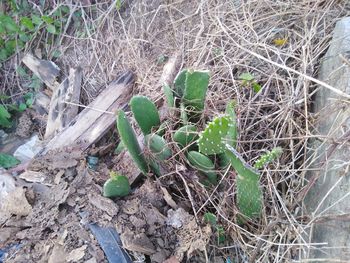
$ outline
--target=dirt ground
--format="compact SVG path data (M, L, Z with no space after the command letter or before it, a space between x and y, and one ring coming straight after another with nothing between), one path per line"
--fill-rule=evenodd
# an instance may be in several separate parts
M310 215L304 214L299 194L307 182L303 178L314 161L306 155L309 140L318 137L314 129L317 119L313 114L312 96L319 86L312 79L317 77L319 63L328 47L332 30L338 19L350 14L350 3L345 0L303 0L275 1L271 0L195 1L143 1L131 0L121 1L121 9L116 8L116 1L85 1L59 2L82 12L83 23L80 28L69 28L59 44L46 47L40 45L27 47L25 52L39 49L45 59L53 60L62 70L64 75L68 75L69 68L79 66L83 68L81 104L86 105L96 98L104 86L126 70L132 70L136 76L133 93L149 96L160 107L165 102L159 81L167 58L179 55L179 68L209 69L211 77L201 129L204 129L206 121L223 112L227 103L236 100L239 131L238 148L247 162L252 164L261 153L278 146L284 149L280 159L262 171L261 185L264 193L264 206L262 219L243 226L237 224L234 185L235 171L221 171L221 186L209 190L199 183L198 175L193 169L184 166L185 158L182 153L167 162L164 177L137 177L132 186L132 193L125 198L109 199L102 196L102 187L112 169L135 179L139 172L125 152L114 154L118 139L115 129L111 130L91 149L82 153L73 147L59 150L33 160L24 173L18 173L14 176L4 170L4 185L14 185L14 195L0 220L0 249L8 248L4 262L109 262L90 228L93 223L103 227L113 227L120 235L122 246L135 262L228 262L297 262L306 247L310 245L302 236ZM19 121L18 136L27 137L34 132L42 138L45 131L45 122L36 118L37 113L28 111ZM2 66L2 91L16 94L17 84L23 80L14 72L18 61L20 55ZM215 213L226 234L224 242L218 242L218 231L202 220L205 212ZM256 93L242 84L239 74L250 72L262 87L261 92ZM86 158L89 154L112 144L112 150L102 152L96 169L89 169ZM57 58L49 57L51 49L57 49L63 54ZM171 138L174 131L170 128L163 137ZM179 149L171 145L174 152ZM327 141L333 138L320 138Z

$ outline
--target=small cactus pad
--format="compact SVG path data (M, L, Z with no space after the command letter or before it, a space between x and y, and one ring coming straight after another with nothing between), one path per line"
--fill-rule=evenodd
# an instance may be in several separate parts
M159 114L156 107L154 103L146 97L137 95L138 96L133 96L133 97L130 101L131 109L136 120L142 131L144 135L150 134L152 130L153 127L158 127L160 124L160 119Z
M175 79L174 83L175 95L180 98L182 98L183 95L185 90L185 85L186 79L187 69L185 69L178 73L178 74Z
M188 106L192 107L197 111L201 112L204 108L204 104L210 76L208 72L206 71L198 71L188 70L186 74L185 89L183 97L184 102L186 106Z
M237 172L236 184L237 190L237 205L241 214L243 215L243 218L239 217L239 221L242 223L247 219L257 218L261 215L262 205L262 201L263 197L262 192L259 186L259 182L260 176L258 172L244 161L240 154L231 146L228 144L226 144L226 153L230 160L232 165Z
M228 117L223 116L221 117L216 117L213 121L208 124L206 128L201 134L198 143L199 147L199 151L204 154L210 155L211 154L217 154L225 152L226 148L225 147L225 141L223 140L226 136L228 132L229 128L231 124Z
M237 119L235 111L235 103L236 102L232 101L227 104L225 112L229 119L229 127L226 138L227 143L231 145L231 146L235 148L237 144L237 133L238 135L237 126Z
M187 125L185 126L184 126L179 129L174 133L173 140L178 143L181 147L185 147L194 141L198 138L198 135L196 126L192 125Z
M145 143L154 155L155 153L156 158L160 160L165 160L169 158L172 154L171 150L170 149L167 145L166 141L160 136L156 134L150 134L145 136Z
M277 147L275 148L274 148L270 151L265 154L262 155L256 162L254 166L255 169L260 169L264 167L264 165L265 165L271 162L276 159L281 155L283 151L281 147Z
M124 112L125 111L120 110L118 113L117 118L117 127L121 140L123 144L127 149L130 154L130 155L142 173L147 174L148 170L148 166L143 156L134 131L129 122Z
M103 189L103 195L106 197L123 197L129 194L131 189L130 190L130 185L127 177L112 172L111 174L111 178L107 180L104 184Z
M215 167L212 161L206 156L198 152L194 151L190 151L187 155L187 158L191 165L192 165L196 168L204 172L207 172L213 170Z

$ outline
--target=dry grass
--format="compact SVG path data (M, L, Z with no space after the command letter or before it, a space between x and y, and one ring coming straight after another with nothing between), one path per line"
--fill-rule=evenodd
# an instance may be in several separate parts
M118 13L114 3L107 2L83 7L78 5L74 7L83 11L85 37L76 37L76 32L69 32L64 37L62 49L68 48L61 61L64 66L82 65L84 69L84 89L88 102L98 94L98 86L111 80L123 69L132 68L138 76L135 92L147 95L157 102L163 94L157 85L163 66L156 63L160 55L171 55L178 51L182 52L182 66L210 70L211 80L205 114L209 119L223 111L228 101L236 99L239 124L239 134L238 149L250 164L263 152L279 145L285 150L280 160L262 171L262 183L265 208L260 222L242 227L235 223L236 210L234 199L234 174L230 172L223 175L226 186L225 191L216 189L210 192L191 182L187 186L183 177L179 178L177 188L191 196L192 209L199 218L208 210L217 212L229 238L225 246L218 246L214 238L207 249L210 261L216 256L228 256L235 262L290 262L317 245L310 243L304 232L308 227L297 196L305 184L305 175L314 161L306 155L309 139L331 140L331 138L320 136L314 130L315 121L312 111L312 96L318 87L312 78L317 76L319 63L328 46L332 29L339 18L349 13L348 1L298 0L284 1L280 0L216 1L178 1L127 1ZM249 71L264 88L257 94L242 85L237 76ZM278 38L287 38L287 44L277 47L273 41Z

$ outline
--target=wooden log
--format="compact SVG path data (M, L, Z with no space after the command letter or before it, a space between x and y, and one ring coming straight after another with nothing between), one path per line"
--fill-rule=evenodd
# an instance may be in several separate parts
M132 85L134 81L134 76L131 71L126 72L115 81L108 85L106 89L102 91L100 95L81 112L76 117L71 123L69 127L67 127L54 137L44 148L39 155L43 155L52 150L74 145L78 147L83 151L102 137L115 123L115 111L125 106L129 101L132 91Z
M51 89L53 92L59 85L59 84L56 79L59 75L60 74L60 70L58 66L54 63L50 61L39 59L34 56L33 55L28 53L23 57L22 61L31 71L45 83L47 87Z
M47 122L45 135L45 139L49 138L62 130L69 125L70 122L75 118L78 113L78 107L80 95L82 78L82 69L78 67L74 69L72 68L70 69L69 76L60 84L58 88L54 90L51 100L49 110Z

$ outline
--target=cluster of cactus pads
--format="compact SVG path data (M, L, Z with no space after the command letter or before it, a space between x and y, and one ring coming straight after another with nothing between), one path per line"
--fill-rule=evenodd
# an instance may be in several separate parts
M185 154L189 165L198 170L203 179L200 181L206 186L215 186L219 183L218 169L227 169L230 163L237 173L236 185L237 189L237 205L241 214L241 222L259 217L262 209L262 192L259 185L260 174L256 169L249 166L241 157L236 150L237 130L237 125L234 102L229 103L224 114L213 119L202 132L198 132L199 121L202 117L209 80L209 73L205 71L183 70L177 76L172 86L165 85L163 89L170 114L177 114L181 121L169 126L176 130L172 135L172 139ZM168 143L162 136L164 132L156 106L151 100L144 96L135 96L130 100L131 111L144 136L144 147L152 154L146 156L140 146L134 131L123 110L118 112L117 121L117 128L123 145L129 152L138 167L145 175L151 172L158 176L162 175L159 166L173 155ZM274 152L260 161L256 168L260 168L269 161L277 157Z

